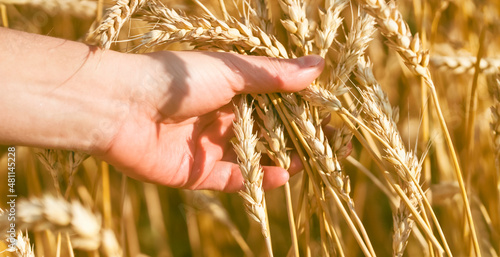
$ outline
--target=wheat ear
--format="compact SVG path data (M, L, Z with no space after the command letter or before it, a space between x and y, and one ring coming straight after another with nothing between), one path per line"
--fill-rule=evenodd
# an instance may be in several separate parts
M87 251L96 251L101 245L104 250L109 249L115 249L109 252L119 253L119 247L114 238L114 232L107 232L101 229L101 220L100 216L95 214L76 201L68 202L62 198L58 198L47 195L41 198L33 198L20 200L17 206L16 221L20 229L25 229L37 231L48 230L69 234L72 246L77 249L81 249ZM6 220L3 216L0 220L3 224ZM106 255L109 256L116 256L116 254Z
M290 152L287 148L287 141L285 137L285 130L284 125L280 121L278 115L272 106L272 103L267 95L255 95L254 97L257 101L257 113L261 121L260 126L263 135L267 143L266 148L268 156L274 161L275 165L284 169L288 170L290 166ZM290 185L288 182L284 185L286 201L288 218L290 229L293 250L296 257L299 257L299 252L297 235L292 203Z
M437 94L428 66L429 59L428 50L423 49L418 34L413 36L407 24L393 2L386 4L384 0L358 0L365 11L374 16L381 32L387 38L389 46L397 51L409 69L423 78L431 92L431 95L434 102L434 107L451 156L453 161L455 174L461 190L461 195L465 210L465 214L471 234L471 238L476 255L480 256L481 254L470 206L457 154L443 115Z
M96 14L97 6L97 2L89 0L1 0L0 2L4 4L24 5L28 5L36 7L41 9L52 15L64 13L83 18L90 18Z
M365 102L362 109L368 119L369 124L367 128L373 133L383 145L386 153L385 157L397 170L401 185L401 189L408 197L404 200L406 205L401 204L394 220L400 223L402 230L395 229L394 251L395 255L403 253L405 242L401 240L407 238L404 234L411 232L410 230L405 231L406 227L409 223L405 221L405 216L410 217L410 209L418 210L418 206L423 204L428 210L435 224L444 245L444 249L449 256L451 252L438 221L418 182L421 171L421 164L416 157L411 151L406 151L396 126L396 122L398 119L398 111L391 108L390 104L380 86L374 77L369 64L363 60L361 60L355 73L360 84L366 88L361 94ZM427 226L425 229L433 244L442 249L433 236L429 232L429 222L426 220L425 224L419 220L421 226ZM419 215L412 211L412 215Z
M100 231L101 225L100 218L84 207L79 203L75 201L70 203L61 198L57 198L50 196L45 196L42 198L23 199L19 201L17 208L17 213L16 222L21 229L31 229L38 231L48 229L61 232L70 232L72 243L77 248L92 251L97 249L100 244Z
M375 254L363 225L356 212L352 198L350 196L350 184L349 177L343 173L340 164L331 147L326 136L323 131L321 126L315 126L311 114L304 101L299 98L299 96L292 94L282 94L286 106L290 112L292 122L298 126L299 133L304 140L303 145L307 147L308 154L313 160L314 166L326 188L334 198L335 202L340 210L364 253L369 256L374 256ZM339 197L348 204L349 215L340 201Z
M340 47L341 49L339 58L335 67L326 79L322 79L311 85L305 90L301 92L301 95L313 105L321 108L325 108L329 111L338 111L342 106L338 98L338 96L342 95L348 91L348 87L345 84L347 81L358 60L364 53L368 45L372 38L373 28L373 18L366 15L362 15L355 20L353 29L349 33L346 40L346 43ZM340 6L339 8L344 8Z
M253 8L249 8L250 15L249 19L253 25L262 29L265 33L270 35L274 34L274 26L272 22L271 12L269 9L268 1L264 0L255 0L250 2L250 6Z
M70 191L74 182L75 173L82 162L86 160L90 155L89 155L85 153L70 151L67 152L68 162L68 183L64 196L64 198L68 199Z
M55 188L58 195L62 195L60 185L59 178L59 174L62 173L62 166L60 162L58 160L58 154L56 150L50 149L45 149L35 155L37 156L37 157L44 167L50 172L53 182Z
M31 245L27 232L25 236L20 230L17 234L16 243L15 242L15 247L6 249L5 251L13 253L17 257L35 257L34 249L34 245ZM1 253L4 251L0 252Z
M101 23L95 31L89 35L89 38L96 37L100 37L100 46L106 49L109 49L111 45L118 37L120 31L123 26L132 16L136 11L140 9L143 4L147 2L146 0L118 0L115 5L109 8L106 12L103 18Z
M254 121L252 117L252 108L246 99L247 95L242 95L238 104L234 104L236 118L233 124L233 129L238 143L233 143L234 149L238 157L238 161L241 172L244 179L244 188L240 193L245 202L246 211L252 219L259 223L261 227L262 233L266 241L269 256L273 256L270 233L268 227L268 218L266 213L265 204L264 191L262 187L264 173L260 164L261 153L256 150L258 140L257 136L253 133L253 129Z
M361 95L364 101L362 109L368 122L368 126L390 145L391 149L384 149L386 155L384 156L391 164L395 166L400 178L404 178L408 176L401 166L405 165L411 176L418 182L420 178L421 170L421 166L415 154L406 150L396 125L399 115L398 109L392 109L386 95L376 81L372 80L373 77L369 65L361 61L356 74L362 85L364 86ZM393 216L394 225L393 244L393 256L402 256L406 247L414 223L411 213L404 203L400 203L396 212ZM400 179L401 186L416 209L419 208L420 197L417 189L414 188L420 185L413 184L413 180L409 179L404 180ZM405 160L401 164L398 160Z
M154 29L143 36L143 46L148 47L164 44L168 44L176 42L187 42L197 49L204 50L208 50L221 49L228 52L234 51L252 53L274 57L278 57L289 58L285 48L275 37L267 35L261 29L251 25L248 26L240 22L233 17L228 17L228 22L217 19L212 15L200 17L192 16L188 17L171 9L153 4L148 4L148 9L145 10L142 19L149 22Z
M285 19L281 20L281 22L284 27L288 32L288 35L292 44L297 48L296 55L307 55L307 49L306 42L308 34L309 25L308 24L308 20L306 16L306 5L305 1L299 0L279 0L278 2L280 5L282 12L285 16Z
M337 31L340 26L342 22L341 12L345 9L347 5L347 1L343 0L329 0L324 2L324 9L318 9L320 21L319 28L315 31L313 43L316 48L313 48L313 52L325 57L330 47L331 47L337 36Z
M430 57L430 65L438 69L438 70L450 72L456 74L473 74L476 62L476 57L472 56L438 56L434 55ZM483 74L492 74L496 73L499 68L500 70L500 59L496 58L486 57L485 58L481 58L479 66L480 69Z

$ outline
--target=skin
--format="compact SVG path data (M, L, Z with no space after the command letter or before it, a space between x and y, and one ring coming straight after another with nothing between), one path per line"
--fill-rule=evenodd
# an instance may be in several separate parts
M233 192L242 188L242 179L230 141L233 136L232 127L233 115L231 100L243 93L294 92L304 89L321 73L324 63L320 56L311 56L290 60L237 55L228 53L191 52L177 52L167 51L148 54L129 54L107 51L80 43L0 28L0 110L0 144L19 145L72 150L86 152L109 163L129 176L141 180L174 187L193 189L209 189ZM282 185L289 179L289 172L277 167L265 166L264 188L274 188ZM295 164L290 172L295 172L300 168Z

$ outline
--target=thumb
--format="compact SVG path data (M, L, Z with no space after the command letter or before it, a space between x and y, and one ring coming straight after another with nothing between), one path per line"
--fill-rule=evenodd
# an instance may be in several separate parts
M165 51L149 54L154 59L159 60L160 67L152 69L167 74L168 79L159 79L159 93L155 93L158 102L154 105L161 111L162 116L174 120L181 120L191 117L202 115L215 110L229 103L236 94L249 93L294 92L304 89L320 74L324 66L324 60L319 56L314 55L292 59L281 59L265 57L240 55L232 53L214 52L198 52L194 51L178 52ZM164 81L170 81L170 86L165 87ZM159 75L154 77L163 77Z
M294 59L282 59L254 56L247 56L231 54L227 54L223 57L225 63L230 70L226 76L230 75L229 80L232 81L231 86L235 93L260 93L283 92L295 92L306 88L313 80L319 76L324 67L324 60L320 56L314 55L306 56Z

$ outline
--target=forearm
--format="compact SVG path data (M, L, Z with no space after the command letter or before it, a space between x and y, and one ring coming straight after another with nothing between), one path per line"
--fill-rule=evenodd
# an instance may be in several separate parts
M127 64L133 61L132 56L111 51L105 51L80 43L10 30L0 28L0 144L14 144L53 148L77 150L88 152L100 152L118 128L120 122L129 110L127 90L120 90L120 86L126 85L132 81L133 72L129 72Z

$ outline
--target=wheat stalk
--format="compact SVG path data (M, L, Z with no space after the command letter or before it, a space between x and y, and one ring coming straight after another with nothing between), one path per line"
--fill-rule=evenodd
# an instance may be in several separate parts
M492 114L492 120L490 124L493 137L493 144L495 148L495 153L497 165L497 169L500 169L500 73L496 72L498 73L488 76L487 82L488 86L488 90L493 99L494 102L490 109Z
M497 71L497 73L493 75L488 76L488 90L493 99L493 104L490 108L492 114L491 117L490 128L491 128L493 143L495 154L496 178L497 182L496 184L497 194L500 200L500 72ZM498 204L498 211L500 214L500 204Z
M233 124L233 129L236 136L237 142L232 144L238 157L238 161L242 175L244 179L244 188L240 193L245 202L247 212L251 218L260 224L263 236L265 238L269 256L273 256L270 234L268 227L268 220L265 207L264 191L262 187L263 177L263 171L260 162L261 154L256 149L258 138L253 132L253 128L252 107L247 103L246 95L242 95L238 104L234 104L236 118Z

